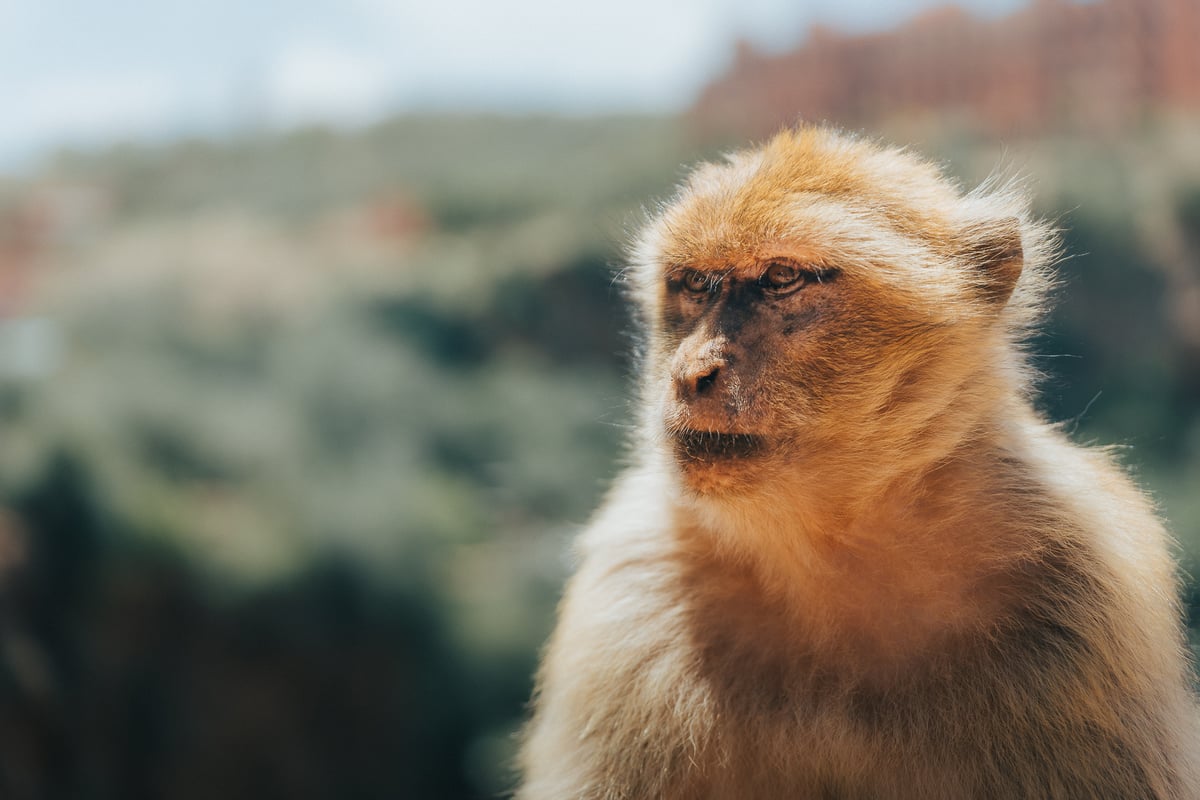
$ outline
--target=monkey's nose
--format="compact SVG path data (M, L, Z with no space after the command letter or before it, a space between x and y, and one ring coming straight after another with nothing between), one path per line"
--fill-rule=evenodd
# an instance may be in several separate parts
M710 363L688 371L677 378L676 386L680 399L687 401L702 397L710 392L716 384L723 365Z
M711 387L716 383L717 377L720 370L720 365L713 367L705 373L697 377L695 381L695 394L702 395Z

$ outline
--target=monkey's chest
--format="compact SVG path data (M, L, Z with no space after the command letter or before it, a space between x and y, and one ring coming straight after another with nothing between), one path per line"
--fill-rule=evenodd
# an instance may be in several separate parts
M710 700L711 734L697 779L704 788L696 797L877 797L907 797L902 787L925 786L926 797L963 796L952 763L972 756L957 752L952 728L960 723L945 708L972 688L971 665L955 656L962 643L945 642L930 650L895 653L869 642L839 646L837 642L809 640L776 615L728 605L722 614L711 608L702 629L693 632L694 671L687 679L699 682Z
M935 706L946 698L928 698L917 688L901 684L887 688L850 682L810 662L785 664L753 659L731 659L701 676L711 693L712 732L693 765L691 778L683 783L694 788L679 797L712 798L928 798L969 796L957 782L962 773L950 767L957 758L951 729L945 727ZM925 786L918 795L907 793L915 786Z

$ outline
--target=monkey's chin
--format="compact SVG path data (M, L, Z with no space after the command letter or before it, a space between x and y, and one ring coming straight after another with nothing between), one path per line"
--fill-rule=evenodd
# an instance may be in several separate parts
M756 483L755 477L767 451L765 438L754 434L688 430L672 434L673 453L685 486L698 494L708 495L721 494L737 494L747 491Z
M760 454L763 448L764 442L762 436L746 433L730 433L714 431L683 430L673 434L673 438L676 456L681 462L709 464L752 458Z

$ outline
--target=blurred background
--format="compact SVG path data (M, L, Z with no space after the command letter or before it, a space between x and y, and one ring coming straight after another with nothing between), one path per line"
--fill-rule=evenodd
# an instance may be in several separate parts
M7 798L486 798L504 794L536 659L570 563L569 544L620 466L628 430L632 338L613 272L647 205L668 195L689 164L802 119L829 121L925 152L971 186L997 168L1028 175L1038 210L1063 226L1069 252L1058 309L1036 348L1045 411L1083 442L1111 444L1158 501L1178 537L1190 624L1198 625L1200 542L1200 48L1200 6L1193 0L964 0L956 7L919 0L700 0L684 15L668 0L415 4L401 0L109 3L0 1L0 449L0 796Z

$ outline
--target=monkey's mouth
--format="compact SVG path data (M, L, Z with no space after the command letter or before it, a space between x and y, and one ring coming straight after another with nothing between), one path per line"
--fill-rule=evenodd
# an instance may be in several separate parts
M761 436L745 433L729 433L714 431L702 431L686 429L673 433L676 456L682 461L709 463L752 457L762 452L764 441Z

